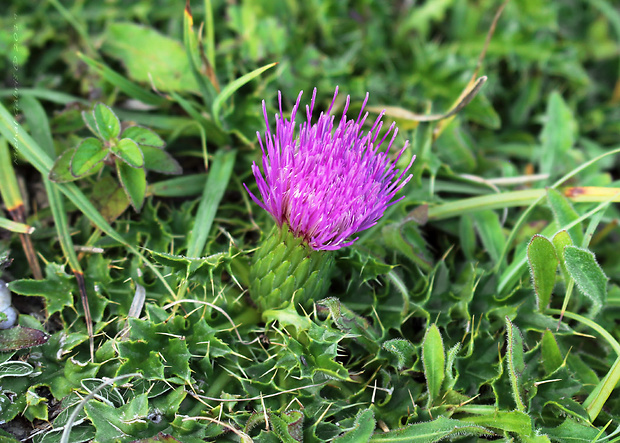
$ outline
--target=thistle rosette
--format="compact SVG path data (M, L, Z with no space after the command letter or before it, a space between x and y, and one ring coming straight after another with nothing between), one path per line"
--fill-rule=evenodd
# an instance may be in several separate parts
M326 113L321 112L316 123L312 123L316 94L315 88L310 105L306 107L306 119L297 130L295 121L303 92L299 96L288 120L282 112L282 96L278 94L280 112L276 116L276 131L272 134L264 100L263 111L266 124L264 139L256 132L262 152L262 171L255 162L252 169L262 200L258 198L243 184L253 200L262 208L271 214L277 225L266 241L256 252L251 270L250 294L261 310L281 307L288 302L303 303L323 297L328 289L330 272L333 262L332 251L351 245L358 239L354 234L374 226L388 208L405 197L394 200L395 196L411 178L407 173L415 158L401 171L395 167L407 147L408 141L393 159L388 156L399 129L393 123L381 138L383 111L366 133L362 128L369 114L363 110L368 100L368 93L356 120L346 119L350 101L348 95L339 124L334 128L335 116L331 114L338 92L337 87L332 102ZM389 138L386 150L381 148Z

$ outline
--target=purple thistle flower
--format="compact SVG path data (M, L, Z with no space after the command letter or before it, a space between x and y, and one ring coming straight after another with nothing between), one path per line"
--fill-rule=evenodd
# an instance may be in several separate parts
M327 114L321 113L316 124L311 123L316 94L315 87L310 106L306 106L306 121L300 124L297 136L295 129L295 120L303 91L299 95L288 121L283 115L281 93L278 94L280 112L276 116L276 133L271 132L264 100L263 111L266 124L264 144L259 131L257 133L263 156L262 161L264 176L255 162L252 169L262 198L262 202L244 186L254 201L273 216L280 228L285 223L296 237L301 237L313 250L336 250L354 243L358 239L347 240L355 233L374 226L388 207L405 197L392 201L396 193L411 179L411 175L404 177L415 159L402 171L394 168L407 146L407 141L393 161L387 156L398 132L394 122L383 137L378 141L384 111L379 115L367 133L361 129L369 113L362 114L368 99L367 93L357 120L348 120L346 116L350 101L348 95L339 125L334 129L335 116L330 115L338 93L337 87ZM391 132L392 136L385 151L378 151Z

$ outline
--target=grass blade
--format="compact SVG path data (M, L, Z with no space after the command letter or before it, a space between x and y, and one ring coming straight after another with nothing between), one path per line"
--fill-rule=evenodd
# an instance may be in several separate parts
M224 87L219 95L215 99L213 103L212 112L213 117L218 126L222 127L220 117L221 108L224 102L233 95L235 91L264 72L277 64L278 63L272 63L254 70L233 81Z
M24 203L18 185L17 180L9 150L8 144L4 138L0 138L0 176L2 179L0 182L0 194L8 211L15 222L25 225L26 217L26 213ZM42 272L30 236L25 233L21 233L20 238L26 257L33 275L35 279L42 279Z
M0 217L0 228L5 229L11 232L23 234L31 234L35 229L35 228L26 224L17 222L7 219L3 217Z

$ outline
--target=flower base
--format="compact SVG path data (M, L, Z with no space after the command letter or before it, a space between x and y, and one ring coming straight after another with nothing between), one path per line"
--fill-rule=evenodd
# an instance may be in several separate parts
M333 253L326 251L316 251L306 244L303 239L295 237L286 224L280 228L276 226L262 245L255 253L250 273L250 295L261 312L271 309L277 309L285 306L290 303L307 306L310 302L324 297L329 287L331 270L334 262Z

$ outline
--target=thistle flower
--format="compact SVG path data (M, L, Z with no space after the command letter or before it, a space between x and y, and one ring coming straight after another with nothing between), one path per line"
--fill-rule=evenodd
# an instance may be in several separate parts
M284 117L280 93L275 135L271 131L264 100L263 111L266 124L264 139L257 133L262 153L262 172L255 162L252 167L262 201L245 188L255 202L273 216L280 232L274 233L281 242L294 242L297 249L302 248L308 259L320 260L311 252L336 250L353 244L359 237L350 238L356 233L374 226L388 207L402 199L393 200L397 192L411 179L411 175L405 176L416 156L402 172L395 166L407 146L407 142L393 161L388 155L399 130L392 124L380 140L379 136L383 125L381 112L368 132L362 129L369 114L363 112L368 99L368 93L356 120L348 119L346 115L350 102L348 95L339 124L334 128L335 116L331 114L338 92L337 88L327 113L320 114L316 123L312 123L316 93L314 89L310 106L306 106L306 121L300 124L297 134L295 121L303 92L298 97L289 119ZM256 255L251 277L253 281L250 291L255 300L265 297L254 292L272 292L279 288L280 297L291 292L273 283L268 287L260 282L269 272L276 273L266 268L282 263L286 269L273 282L295 276L294 261L299 267L303 260L294 260L287 266L286 257L279 257L285 262L275 262L262 247ZM311 273L302 277L297 276L291 284L292 290L306 292L306 299L326 290L306 285ZM386 149L380 148L391 135ZM320 274L322 265L312 272ZM317 275L317 280L328 280Z

